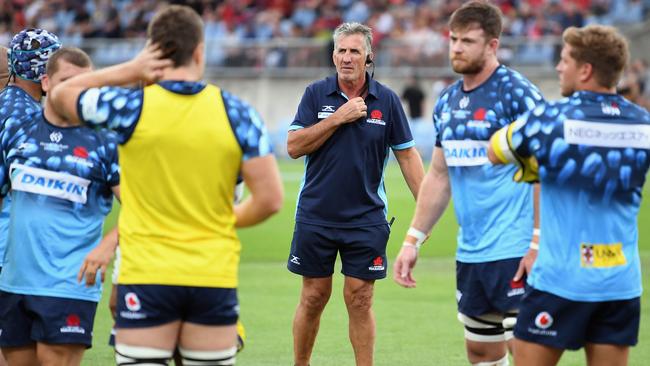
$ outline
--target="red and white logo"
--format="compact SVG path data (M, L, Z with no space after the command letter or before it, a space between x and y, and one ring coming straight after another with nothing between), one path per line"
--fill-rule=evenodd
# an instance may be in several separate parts
M553 318L548 312L544 311L538 314L535 319L535 324L538 328L542 329L546 329L553 325Z
M76 327L80 326L80 317L75 314L71 314L67 317L66 321L66 325Z
M382 257L380 256L378 256L372 260L372 266L369 267L369 270L372 271L381 271L385 270L384 261Z
M510 283L510 288L507 293L508 298L509 297L523 295L525 292L525 286L523 278L517 281L511 280Z
M381 111L376 109L370 112L370 117L365 121L368 123L379 125L384 125L387 123L382 119L383 115Z
M135 293L131 292L130 292L125 295L125 301L127 309L133 312L137 312L141 309L141 305L140 301L138 297Z
M66 325L60 328L60 332L63 333L70 333L85 334L85 330L81 325L81 321L78 315L74 314L69 314L66 318Z
M485 120L485 119L487 112L485 108L478 108L474 113L474 120L481 121Z
M609 104L605 103L601 103L601 108L603 113L608 115L615 116L620 116L621 113L618 104L615 102L613 102Z

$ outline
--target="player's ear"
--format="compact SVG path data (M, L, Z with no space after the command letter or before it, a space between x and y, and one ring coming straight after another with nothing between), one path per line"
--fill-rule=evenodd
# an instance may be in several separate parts
M41 89L46 93L50 91L50 83L49 76L46 74L44 74L41 78Z
M585 62L578 66L578 76L580 81L584 83L584 82L588 82L593 76L593 68L592 64Z

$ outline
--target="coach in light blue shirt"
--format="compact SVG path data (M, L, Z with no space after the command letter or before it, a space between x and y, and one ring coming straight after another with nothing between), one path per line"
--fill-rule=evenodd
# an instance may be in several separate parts
M299 193L296 214L296 224L288 264L288 270L303 276L302 292L293 327L295 366L308 365L319 324L320 316L331 294L332 278L336 256L340 254L342 262L342 272L345 276L344 295L350 320L350 336L357 364L372 364L375 326L371 305L375 280L386 277L386 247L390 229L387 220L387 199L383 178L390 147L394 152L405 179L415 198L425 171L416 148L398 96L368 75L367 68L372 64L371 29L358 23L344 23L337 28L334 34L333 60L338 74L316 82L307 87L291 126L287 145L291 158L305 157L305 174Z

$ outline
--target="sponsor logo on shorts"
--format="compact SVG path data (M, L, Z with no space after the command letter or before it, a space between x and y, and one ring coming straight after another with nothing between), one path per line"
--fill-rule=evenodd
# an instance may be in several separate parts
M137 295L137 294L130 292L124 296L126 306L129 311L121 311L120 314L121 317L127 319L142 319L146 318L146 314L138 312L141 308L141 303Z
M508 290L507 295L508 297L519 296L524 294L525 292L525 288L523 279L521 279L518 281L511 280L510 283L510 290Z
M298 256L292 255L291 256L290 262L295 264L297 265L301 265L300 260L300 258Z
M622 247L622 243L602 244L597 244L581 243L580 249L581 259L581 266L588 268L600 268L620 266L627 264L625 256Z
M368 267L370 271L381 271L385 270L385 267L383 259L381 256L377 256L372 262L372 266Z
M137 294L133 293L134 292L130 292L125 295L125 303L128 310L135 312L139 311L141 308L141 304Z
M457 302L461 302L460 301L463 295L461 291L457 289L456 292L456 298Z
M553 325L553 318L547 311L542 311L536 316L535 320L535 324L536 328L529 327L528 331L533 334L545 336L550 336L554 337L557 336L557 331L553 330L549 330L547 329Z
M66 326L60 328L60 332L63 333L70 333L85 334L85 329L81 326L81 322L79 316L75 314L71 314L67 316L66 321Z

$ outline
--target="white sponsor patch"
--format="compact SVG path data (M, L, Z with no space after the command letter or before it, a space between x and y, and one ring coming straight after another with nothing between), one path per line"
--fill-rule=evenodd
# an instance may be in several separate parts
M592 146L622 148L633 148L650 149L650 125L634 124L624 124L604 123L575 120L566 120L564 123L564 138L567 143Z
M334 113L330 112L318 112L318 119L324 119L328 117Z
M79 177L73 175L50 171L43 169L31 167L20 164L12 164L10 168L11 185L13 190L28 192L68 200L74 202L85 204L87 200L87 193L90 180Z
M487 141L465 140L451 140L442 142L446 162L448 166L477 166L487 164L489 163L487 152L489 143Z

